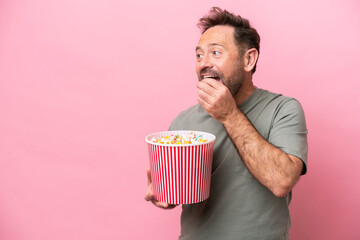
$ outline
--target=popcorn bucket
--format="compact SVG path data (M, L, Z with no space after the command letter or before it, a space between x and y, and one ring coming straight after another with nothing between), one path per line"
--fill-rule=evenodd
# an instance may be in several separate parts
M154 194L156 199L161 202L165 202L171 204L190 204L203 201L208 198L210 191L210 184L212 164L213 148L214 142L216 137L212 134L204 132L194 131L186 131L181 130L177 131L167 131L150 134L145 138L148 147L151 175ZM179 134L181 136L191 133L199 134L208 141L202 143L182 144L169 144L155 143L151 141L153 138L158 139L162 137Z

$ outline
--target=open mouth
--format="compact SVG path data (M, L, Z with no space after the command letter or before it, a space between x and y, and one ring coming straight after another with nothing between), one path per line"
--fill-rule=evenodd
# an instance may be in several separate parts
M215 71L214 69L208 68L204 68L200 70L200 80L204 80L206 78L210 78L214 79L218 81L222 81L221 80L223 76L221 73L222 72Z
M218 77L213 75L209 75L205 74L201 76L201 80L202 80L206 78L211 78L217 80L218 81L221 79Z

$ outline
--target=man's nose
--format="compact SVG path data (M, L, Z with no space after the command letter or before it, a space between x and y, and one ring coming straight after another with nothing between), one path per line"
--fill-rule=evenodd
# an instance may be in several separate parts
M213 66L213 64L209 56L207 55L209 54L205 54L201 60L200 63L200 67L201 69L208 68L212 68Z

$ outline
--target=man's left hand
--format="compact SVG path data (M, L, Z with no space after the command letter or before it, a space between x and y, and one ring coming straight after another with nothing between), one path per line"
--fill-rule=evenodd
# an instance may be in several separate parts
M236 103L233 97L227 87L222 83L214 79L210 78L206 78L201 81L199 81L197 86L199 90L198 93L198 101L202 106L212 117L220 122L226 121L227 119L231 118L231 116L237 109Z

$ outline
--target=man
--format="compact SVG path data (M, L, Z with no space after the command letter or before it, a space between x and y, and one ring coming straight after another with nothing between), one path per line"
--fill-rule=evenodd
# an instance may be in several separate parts
M198 86L198 104L181 113L171 124L170 130L194 130L210 132L216 136L213 159L210 196L206 201L195 204L183 205L181 219L181 234L179 239L244 239L255 240L288 239L288 231L291 225L288 207L291 199L291 191L301 175L306 173L307 155L307 132L303 110L300 104L297 100L257 88L251 80L258 60L260 38L256 30L250 26L248 20L218 8L212 8L209 15L200 19L199 25L202 30L202 35L196 48L196 71L199 79ZM145 196L145 200L152 201L157 207L168 208L175 207L155 200L152 188L150 173L148 170L148 191Z

